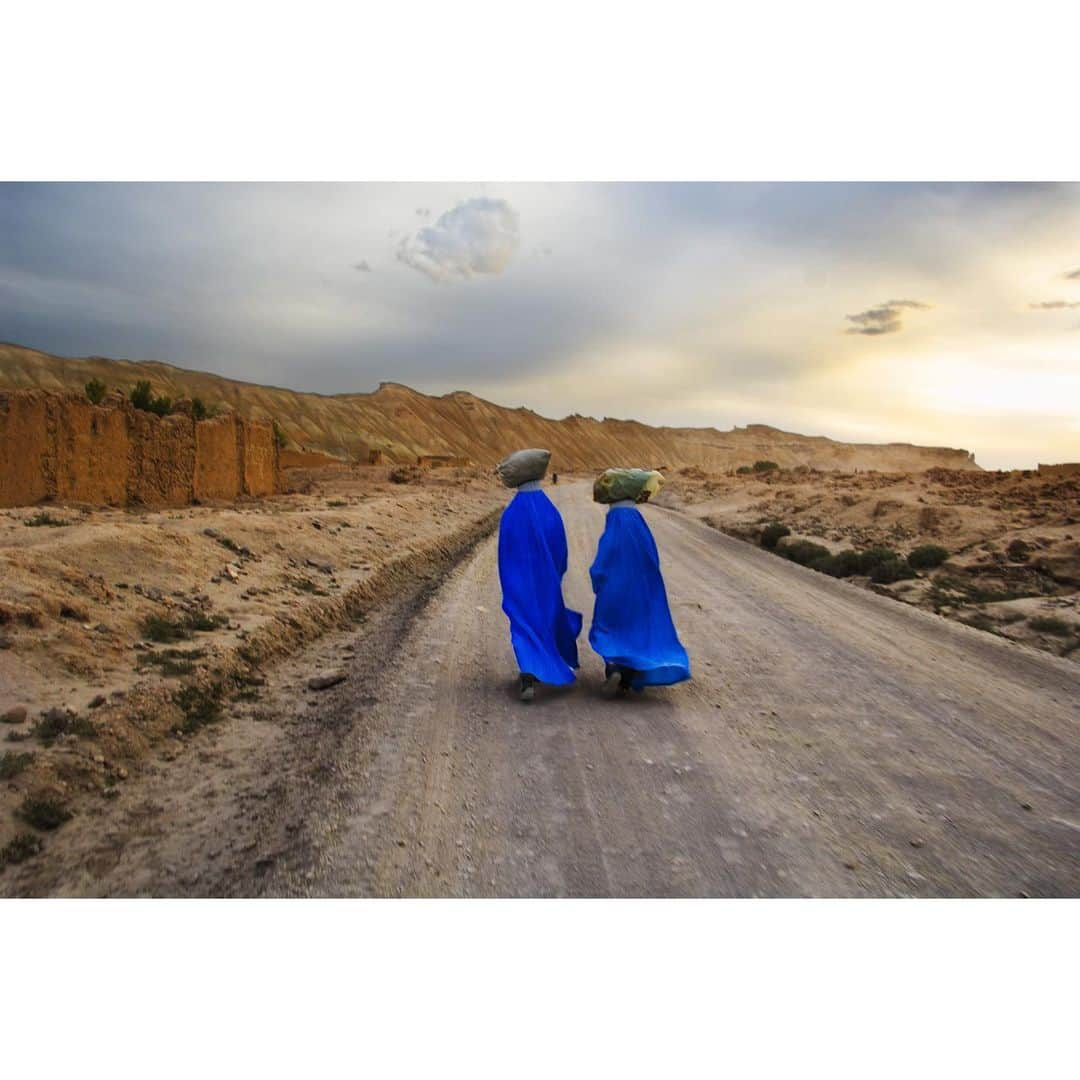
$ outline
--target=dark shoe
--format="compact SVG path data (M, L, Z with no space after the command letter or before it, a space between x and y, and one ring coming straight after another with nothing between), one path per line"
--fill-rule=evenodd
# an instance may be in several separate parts
M604 696L609 698L618 697L624 697L632 685L634 679L638 673L632 668L607 664L605 668L605 679L602 685L602 692Z
M522 674L520 678L519 699L524 703L531 703L534 699L537 680L532 674Z
M624 695L626 691L623 674L624 669L608 664L605 668L605 678L601 688L603 696L609 699Z

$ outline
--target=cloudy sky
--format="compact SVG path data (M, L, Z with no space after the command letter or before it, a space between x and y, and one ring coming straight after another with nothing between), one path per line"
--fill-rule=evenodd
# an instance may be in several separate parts
M795 431L861 441L906 441L966 447L987 467L1027 467L1039 461L1080 460L1080 185L680 184L480 184L314 185L0 185L0 338L61 354L156 359L248 380L328 393L371 390L385 378L437 394L462 387L506 405L523 404L552 417L575 412L681 425L768 423Z

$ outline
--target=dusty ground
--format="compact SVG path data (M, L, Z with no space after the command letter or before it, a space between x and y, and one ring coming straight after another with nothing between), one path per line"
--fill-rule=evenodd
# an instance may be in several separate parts
M409 474L409 483L391 483L388 469L336 469L294 474L297 493L233 506L140 512L53 506L0 511L0 720L0 849L25 828L14 813L29 795L41 793L70 811L80 798L117 798L119 786L151 756L179 754L187 738L174 700L185 686L208 687L228 675L246 696L255 696L259 676L248 680L251 664L310 640L371 605L379 592L431 574L448 549L467 541L469 530L501 504L502 494L491 480L466 471ZM44 514L61 525L26 524Z
M763 525L774 520L790 527L793 539L806 537L834 551L884 545L905 554L921 544L941 544L951 555L944 565L913 580L875 587L904 601L1050 652L1080 660L1080 478L1041 478L1037 474L933 470L913 474L784 472L766 477L718 475L687 468L674 473L658 500L662 505L677 508L725 532L757 543Z
M528 708L513 698L513 664L498 595L494 539L484 541L443 584L416 582L356 630L322 639L309 651L268 669L257 700L238 703L234 720L197 733L188 752L62 827L46 852L0 877L0 889L16 894L143 895L916 895L1076 895L1080 889L1079 670L1073 663L985 634L789 563L674 512L650 507L674 614L695 668L693 682L620 703L599 698L600 663L581 637L582 679L570 691L545 692ZM603 518L579 483L556 489L570 539L569 603L590 613L587 571ZM324 693L305 689L309 672L342 665L349 678Z

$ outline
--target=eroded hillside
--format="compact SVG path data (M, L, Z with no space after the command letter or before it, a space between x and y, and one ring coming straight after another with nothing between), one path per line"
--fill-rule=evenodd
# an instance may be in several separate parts
M506 408L461 390L435 398L395 383L382 383L375 392L327 396L247 383L151 361L62 358L14 345L0 345L0 387L80 391L91 377L126 392L139 380L150 379L156 392L179 398L201 397L207 404L223 404L252 419L276 419L294 447L321 451L345 458L365 460L369 450L380 449L388 462L414 462L419 455L448 455L491 466L515 446L542 445L554 451L553 467L566 471L599 469L618 463L672 468L694 464L716 472L768 458L783 467L807 465L826 470L918 471L937 466L964 469L978 468L966 450L896 444L851 444L785 432L758 424L733 429L652 427L638 421L571 416L555 421L524 408Z

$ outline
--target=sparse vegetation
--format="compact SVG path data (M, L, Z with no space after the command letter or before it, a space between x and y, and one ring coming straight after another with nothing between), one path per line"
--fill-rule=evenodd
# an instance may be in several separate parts
M838 578L846 578L860 572L860 554L852 549L847 549L833 555L817 559L810 564L811 568Z
M333 499L328 501L327 506L330 508L340 508L348 506L348 501L341 499Z
M903 558L881 560L870 570L869 575L871 581L878 584L891 584L901 580L913 578L917 576L915 572Z
M85 717L71 715L58 708L53 708L44 714L41 720L34 724L31 729L31 734L49 746L59 737L65 735L75 735L86 738L94 738L98 733L92 721Z
M761 546L770 549L774 549L781 538L788 536L791 532L790 528L778 522L772 522L763 529L761 535Z
M745 465L735 468L736 475L745 475L752 474L753 470L750 466Z
M915 569L930 569L938 567L948 559L949 551L940 545L928 544L917 547L910 552L907 558L908 564Z
M284 449L288 443L288 437L276 420L273 420L272 423L274 439L279 449Z
M327 591L321 588L319 585L307 578L301 577L293 577L290 582L293 588L298 591L314 595L323 596L329 595Z
M190 639L195 632L216 630L227 624L227 618L220 615L211 615L202 610L183 613L175 618L158 615L147 616L141 623L140 631L144 639L159 643L166 644Z
M45 831L52 831L72 818L72 814L61 801L49 795L30 795L20 804L15 815L33 827Z
M776 462L769 460L757 460L751 469L755 473L765 473L779 470L779 466Z
M168 415L172 409L172 399L164 395L155 396L149 380L139 380L129 394L129 399L134 407L142 411L151 412L162 417Z
M1015 562L1027 562L1029 558L1031 549L1030 545L1022 539L1016 538L1009 543L1006 549L1006 554L1009 560Z
M70 524L68 521L55 517L47 511L39 511L30 518L25 520L24 524L29 527L64 527Z
M0 872L8 865L16 865L23 862L37 854L43 849L43 843L39 838L29 833L21 833L15 837L0 850Z
M829 557L830 553L828 549L822 545L806 540L799 540L795 542L776 549L782 556L801 565L808 566L816 560Z
M390 482L397 484L402 484L415 482L421 479L421 474L419 469L414 466L401 466L392 470L389 475Z
M220 686L202 687L192 684L181 688L174 696L173 701L181 710L184 716L180 729L187 733L191 733L219 719L220 715L222 691Z
M104 398L107 391L107 385L101 380L95 377L85 384L85 392L88 399L93 405L99 405Z
M881 546L877 546L858 552L858 573L867 575L871 575L875 567L884 562L900 561L904 558L894 549Z
M1028 626L1037 632L1060 637L1068 637L1072 632L1072 627L1067 621L1053 616L1038 616L1028 619Z
M219 415L221 410L220 405L207 406L200 397L196 396L191 399L191 413L194 420L201 421L213 419Z
M0 758L0 780L10 780L20 774L30 763L35 755L31 752L13 752L7 751Z

